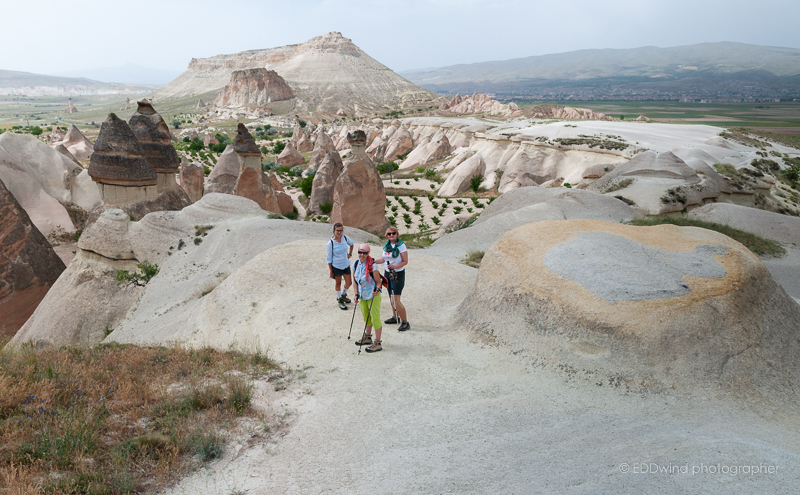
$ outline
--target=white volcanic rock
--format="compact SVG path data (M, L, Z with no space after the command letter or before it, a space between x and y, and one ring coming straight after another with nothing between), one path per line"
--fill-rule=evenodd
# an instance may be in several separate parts
M449 141L443 132L439 132L424 143L418 144L414 150L409 153L407 158L400 164L400 169L413 168L435 161L440 160L448 156L451 151L451 147Z
M91 156L94 151L94 146L80 131L74 124L71 124L67 131L65 136L61 142L77 160L83 160Z
M688 206L700 204L706 199L717 198L721 196L726 187L712 176L700 175L683 161L671 152L657 153L644 151L625 164L619 166L590 185L589 189L614 195L620 195L635 202L637 207L641 212L653 215L682 210Z
M73 113L78 113L78 109L74 106L72 99L73 98L69 98L67 108L63 111L68 114Z
M242 70L236 70L231 73L229 82L217 96L214 103L214 107L223 107L244 108L251 110L264 107L275 101L288 100L294 96L292 90L283 78L274 71L261 68L250 68Z
M509 191L496 199L484 209L471 226L446 235L435 242L429 249L431 254L451 259L462 259L470 250L485 251L506 232L525 224L547 220L576 219L592 219L618 223L641 217L633 208L614 198L589 191L561 188L523 187Z
M478 175L483 175L486 171L486 164L480 154L475 154L458 165L449 175L439 190L439 196L452 196L464 192L469 189L472 177Z
M800 247L800 218L748 207L727 203L711 203L690 211L687 217L726 225L785 243Z
M291 139L290 144L300 153L308 152L314 150L314 145L308 135L306 131L302 128L298 121L295 125Z
M74 162L79 166L83 167L82 166L78 160L74 157L64 145L59 142L59 143L53 146L53 150L54 149Z
M405 155L412 151L414 146L411 134L406 127L400 126L391 135L386 145L385 151L380 158L381 161L386 161L395 160L400 155Z
M51 133L48 137L49 144L54 145L61 142L65 138L66 132L59 127L53 124Z
M536 119L560 119L583 120L605 120L610 121L614 119L602 113L596 113L589 109L569 107L570 106L552 105L547 104L526 108L525 114Z
M311 110L324 109L331 112L358 104L360 111L365 112L392 107L409 106L440 102L440 97L404 79L370 57L348 39L336 31L313 38L302 44L216 56L204 59L192 59L186 72L156 92L154 96L159 99L181 98L217 90L228 84L232 71L257 67L275 71L281 75L293 90L303 108Z
M130 219L128 215L120 209L111 208L102 212L98 219L84 230L78 242L78 247L84 251L91 252L112 260L129 260L135 258L128 234Z
M232 144L228 144L209 175L206 180L204 194L215 193L221 193L232 194L234 186L240 171L240 163L237 155L236 155Z
M457 114L487 113L492 116L507 117L519 112L519 108L515 103L503 104L495 100L487 95L475 92L472 96L461 97L458 93L450 102L442 103L439 108Z
M51 147L32 136L7 132L0 135L0 178L26 211L34 225L46 236L58 225L67 231L74 231L74 226L64 206L68 203L74 203L88 212L100 199L99 191L82 167Z
M291 144L287 144L283 151L280 153L276 159L276 163L282 166L288 166L292 167L296 165L300 165L304 163L305 159Z
M474 289L461 305L457 323L519 351L543 366L570 368L598 383L622 380L634 391L725 387L732 391L782 399L792 389L800 364L800 344L793 329L800 328L800 310L751 252L730 238L708 230L670 225L639 227L589 220L554 220L520 226L501 237L484 255Z
M309 203L309 210L317 213L321 213L318 206L322 203L334 204L334 188L337 179L342 172L344 167L342 160L332 141L324 131L319 130L316 135L316 141L314 150L308 168L316 171L312 184L312 191Z

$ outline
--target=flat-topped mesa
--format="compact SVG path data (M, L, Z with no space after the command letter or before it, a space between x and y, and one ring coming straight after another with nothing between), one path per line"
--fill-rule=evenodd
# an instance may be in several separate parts
M133 131L125 121L111 113L101 127L90 161L88 172L91 178L97 183L103 203L107 205L122 205L157 199L158 194L157 187L157 177Z
M262 108L272 102L291 99L294 95L291 89L284 79L273 70L268 70L264 68L252 68L241 70L236 70L231 73L230 81L217 96L214 103L215 107L242 107L251 110Z
M157 190L158 194L178 186L175 177L180 165L180 161L176 151L172 146L169 128L161 116L148 101L143 100L138 102L137 110L130 119L129 124L144 153L146 158L157 175Z

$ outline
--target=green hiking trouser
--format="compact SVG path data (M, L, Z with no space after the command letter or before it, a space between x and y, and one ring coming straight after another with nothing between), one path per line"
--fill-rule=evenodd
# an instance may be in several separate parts
M380 314L381 298L381 294L377 293L371 300L359 299L359 304L366 326L372 325L376 330L382 328L382 322ZM370 309L370 304L372 305L371 310Z

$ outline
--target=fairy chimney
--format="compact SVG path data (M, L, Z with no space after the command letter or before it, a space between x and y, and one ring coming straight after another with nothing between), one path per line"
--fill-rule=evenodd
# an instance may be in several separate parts
M239 123L233 146L233 150L239 158L240 165L238 178L234 186L233 194L251 199L257 203L264 210L280 214L281 210L277 195L269 179L262 174L261 161L261 153L252 136L244 125Z
M91 156L88 171L91 178L97 183L102 201L106 205L118 206L156 199L158 195L157 186L157 175L147 158L143 149L129 125L111 112L106 121L102 123L99 134L94 146L94 152Z
M78 111L76 107L75 107L73 103L72 98L69 98L68 105L69 106L65 109L65 113L77 113Z
M169 129L160 114L157 113L151 103L145 100L137 102L138 108L129 121L130 127L140 144L146 158L157 175L157 190L159 194L170 189L177 187L176 174L180 165L180 160L175 149L172 147Z

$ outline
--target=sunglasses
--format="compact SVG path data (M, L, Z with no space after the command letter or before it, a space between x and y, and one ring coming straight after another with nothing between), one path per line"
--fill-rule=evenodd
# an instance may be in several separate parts
M335 232L339 232L340 233L344 231L340 229L338 230L333 231Z
M398 234L394 232L390 232L386 234L387 238L389 236L395 236Z
M364 254L362 255L367 255L370 253L362 251L358 251L358 252L359 255Z

